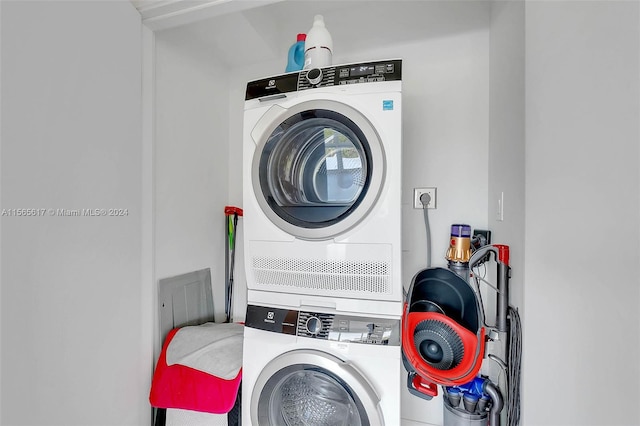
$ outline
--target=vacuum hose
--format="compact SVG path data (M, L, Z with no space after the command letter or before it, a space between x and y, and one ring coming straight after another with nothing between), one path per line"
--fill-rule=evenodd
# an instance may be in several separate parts
M483 391L491 398L493 403L490 412L490 426L500 426L500 414L503 408L504 404L503 399L499 390L493 383L487 380L484 384Z

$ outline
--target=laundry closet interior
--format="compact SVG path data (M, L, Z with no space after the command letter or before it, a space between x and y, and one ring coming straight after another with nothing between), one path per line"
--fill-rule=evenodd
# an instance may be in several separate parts
M416 273L427 266L423 211L413 207L413 188L437 188L437 209L429 209L433 266L444 266L452 223L492 231L492 242L511 247L510 303L520 311L523 327L522 424L639 424L640 288L634 267L640 257L640 150L640 79L640 3L632 1L316 1L299 0L0 1L2 119L1 146L1 381L0 420L1 424L146 425L153 423L149 394L161 340L157 317L160 280L209 268L217 323L225 320L225 206L243 207L243 117L247 82L285 73L287 52L299 33L308 31L316 14L322 14L334 41L333 65L402 60L401 277L406 291ZM238 223L233 319L243 322L247 310L242 217ZM402 419L439 424L443 404L414 397L402 390ZM127 213L123 216L95 217L96 208Z
M523 5L503 2L282 1L278 2L233 2L190 10L188 4L178 15L154 16L155 10L140 8L145 25L155 29L152 51L146 53L145 63L153 63L153 71L145 73L153 83L153 97L147 99L153 110L155 234L155 279L161 279L210 265L213 275L216 318L222 319L224 295L220 270L224 272L224 228L214 218L222 214L225 205L242 205L242 132L246 82L284 73L288 49L297 34L307 31L315 14L322 14L334 42L333 65L402 58L402 279L406 290L414 274L426 266L426 237L422 211L413 207L413 187L437 187L437 208L430 211L433 266L445 266L450 224L460 222L484 229L493 228L495 236L511 243L513 272L512 304L520 306L522 295L521 280L523 218L516 213L523 208L523 192L524 12ZM235 321L243 321L246 309L242 242L237 248L233 313ZM435 417L425 416L425 402L407 395L403 395L403 417L437 422L442 408L434 408ZM501 231L494 226L494 202L502 191L510 195L510 227ZM240 238L243 231L241 219L238 229Z

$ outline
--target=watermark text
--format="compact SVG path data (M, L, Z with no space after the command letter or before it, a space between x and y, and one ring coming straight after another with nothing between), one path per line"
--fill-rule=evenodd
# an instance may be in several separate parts
M124 217L129 215L129 210L126 208L84 208L78 209L56 208L10 208L0 210L0 217L41 217L45 216L52 217Z

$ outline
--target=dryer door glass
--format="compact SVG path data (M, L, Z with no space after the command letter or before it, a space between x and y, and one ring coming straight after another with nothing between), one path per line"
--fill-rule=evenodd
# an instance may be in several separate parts
M330 110L311 110L298 113L284 120L270 135L262 151L259 169L260 188L271 210L287 223L303 228L321 228L335 224L350 215L358 206L366 194L371 172L371 156L368 142L362 131L346 116Z
M329 426L362 426L370 424L365 411L360 401L347 384L327 370L311 364L297 364L282 369L272 376L267 382L261 392L258 404L258 420L260 425L275 425L300 426L304 425Z

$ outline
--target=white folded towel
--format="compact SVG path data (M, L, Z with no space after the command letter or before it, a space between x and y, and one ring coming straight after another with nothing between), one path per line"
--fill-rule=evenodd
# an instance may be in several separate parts
M242 364L243 325L235 323L207 323L197 326L187 326L180 329L170 342L166 352L167 365L180 364L196 369L226 380L234 379L238 374Z

